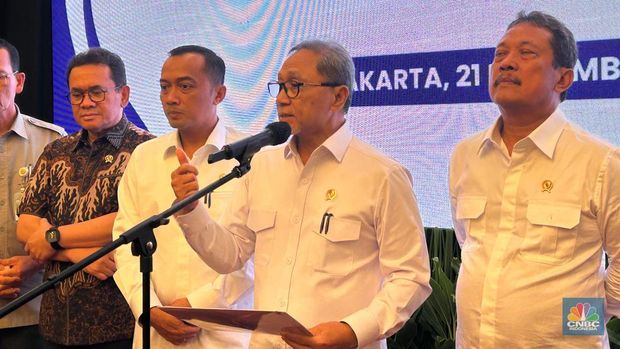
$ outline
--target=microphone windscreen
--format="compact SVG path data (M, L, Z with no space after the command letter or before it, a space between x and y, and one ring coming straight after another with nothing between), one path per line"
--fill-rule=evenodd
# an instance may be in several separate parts
M291 134L291 128L289 124L285 122L274 122L268 125L267 125L266 129L271 130L273 137L273 141L272 145L277 145L283 143L288 139Z

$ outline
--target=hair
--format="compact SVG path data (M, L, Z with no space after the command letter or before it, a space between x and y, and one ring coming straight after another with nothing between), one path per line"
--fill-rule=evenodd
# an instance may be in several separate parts
M68 84L70 74L73 68L86 65L105 65L109 67L111 72L111 77L114 82L116 87L120 87L127 84L125 66L120 56L106 49L97 47L95 47L79 53L72 57L68 65L66 76L67 82Z
M528 14L524 11L520 11L514 21L510 23L507 29L508 30L515 26L523 23L527 23L548 30L552 35L550 42L554 56L553 65L556 69L560 67L573 69L576 63L578 55L578 49L572 32L560 21L551 15L538 11L533 11ZM565 100L567 91L563 91L560 96L561 101Z
M203 56L204 60L204 70L208 77L211 83L220 85L224 83L226 67L223 59L210 49L196 45L183 45L175 48L169 51L169 57L183 55L189 53L194 53Z
M20 67L20 60L19 53L15 46L13 45L9 42L4 39L0 38L0 49L5 49L8 51L12 69L14 73L15 72L19 71Z
M349 90L349 95L343 107L344 113L347 113L352 100L354 76L355 72L354 64L350 55L341 45L333 41L311 40L306 40L290 48L289 55L303 49L311 50L321 55L316 67L318 72L325 76L329 82L333 82L347 86Z

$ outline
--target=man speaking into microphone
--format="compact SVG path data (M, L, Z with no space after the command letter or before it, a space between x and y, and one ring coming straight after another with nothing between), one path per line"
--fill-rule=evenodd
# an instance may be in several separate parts
M269 92L276 100L279 119L291 125L293 136L286 144L258 152L252 159L252 169L242 180L219 224L214 221L202 201L192 203L175 216L188 242L207 264L222 274L239 269L254 254L255 274L255 307L260 310L284 310L310 329L312 337L283 332L282 337L253 334L250 347L267 348L386 348L385 338L398 330L430 294L428 258L421 220L412 188L411 176L404 167L354 136L345 117L350 105L354 72L352 59L345 49L333 42L305 41L292 48L278 75L278 80L268 83ZM182 199L198 190L197 170L180 148L177 153L181 165L172 173L172 186L178 199Z
M115 238L145 219L170 207L176 197L169 185L170 174L178 165L174 149L184 149L193 165L200 169L200 182L209 183L228 173L238 162L231 160L207 165L207 156L219 150L226 144L240 139L241 135L233 129L225 127L217 115L217 106L225 99L226 89L224 84L225 64L214 52L204 47L189 45L172 49L162 68L160 82L160 97L162 106L170 124L176 130L139 146L133 153L119 187L119 209L113 231ZM250 266L228 275L221 275L201 262L197 254L189 247L175 221L153 230L159 246L153 256L153 271L151 275L151 301L153 307L161 305L209 308L247 308L251 306L253 280ZM247 348L248 335L240 333L206 331L181 321L157 308L151 308L151 348L172 348L180 344L185 348L207 348L224 349ZM142 287L138 257L132 256L129 245L123 245L116 253L117 271L114 278L137 319L142 314ZM218 217L227 205L235 180L213 192L208 200L207 209L212 217ZM134 338L134 348L142 348L142 327L137 323Z

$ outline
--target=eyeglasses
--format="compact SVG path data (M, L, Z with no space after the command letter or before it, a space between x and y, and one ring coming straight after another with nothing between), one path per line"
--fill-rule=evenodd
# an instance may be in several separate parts
M72 105L80 105L83 101L86 94L89 98L92 102L98 103L104 101L106 94L109 90L99 87L94 87L89 89L85 92L80 90L72 90L68 95L69 100ZM117 91L122 87L120 86L114 88L115 91Z
M333 87L337 86L342 85L341 83L331 82L318 83L300 82L292 80L289 80L284 82L272 81L268 82L267 85L269 94L276 99L281 90L284 90L286 94L289 98L296 98L299 94L302 86L316 86Z
M19 71L14 71L16 72L8 73L9 74L2 72L4 73L0 73L0 85L7 85L9 80L9 77L13 75L15 75L19 73Z

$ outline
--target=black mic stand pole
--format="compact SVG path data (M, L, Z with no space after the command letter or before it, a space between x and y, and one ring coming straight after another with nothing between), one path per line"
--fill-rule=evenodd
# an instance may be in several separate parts
M43 283L9 303L0 310L0 319L53 287L60 282L124 244L132 243L131 249L133 255L140 255L140 269L142 273L143 291L143 310L140 320L143 327L143 348L150 348L150 273L152 269L152 255L155 251L157 243L152 230L162 225L168 224L170 216L179 211L189 204L197 200L233 179L243 177L250 169L251 156L247 156L245 153L236 158L240 165L233 168L230 173L184 199L174 203L170 208L141 222L124 233L117 239L107 244L100 249L78 262L57 274L50 277Z

